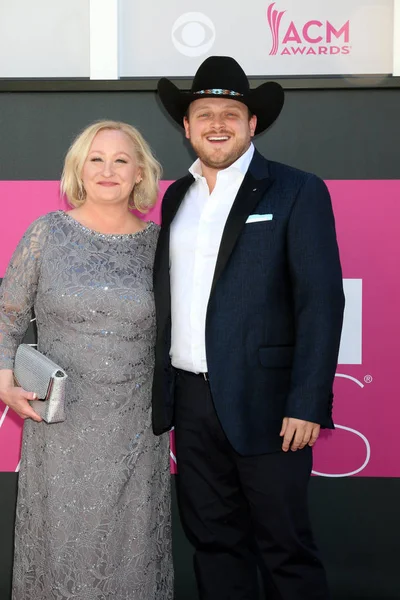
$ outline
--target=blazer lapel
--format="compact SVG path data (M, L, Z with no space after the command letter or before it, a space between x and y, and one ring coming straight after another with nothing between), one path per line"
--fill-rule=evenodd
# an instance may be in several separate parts
M183 199L187 191L194 180L193 175L188 175L180 180L179 184L174 191L173 195L169 196L167 190L165 198L166 202L162 209L162 226L160 232L155 256L153 276L154 292L156 303L159 309L158 316L158 320L160 331L170 317L170 287L169 264L169 250L170 228L171 223L176 214Z
M217 282L225 267L248 217L253 211L272 182L272 180L269 175L268 162L256 150L247 172L230 211L223 233L215 269L210 295L213 293Z
M162 217L162 229L165 230L169 227L177 212L182 202L185 195L190 187L194 181L194 177L190 174L188 174L180 180L174 191L173 196L169 196L167 189L166 196L167 201L165 207L163 204Z
M173 195L169 195L167 190L163 203L162 210L162 219L161 228L158 241L155 258L154 268L155 284L159 274L163 274L166 269L169 277L169 244L170 226L172 221L175 216L184 197L191 184L193 183L194 179L190 174L181 179L178 186L174 191ZM165 268L165 263L168 268Z

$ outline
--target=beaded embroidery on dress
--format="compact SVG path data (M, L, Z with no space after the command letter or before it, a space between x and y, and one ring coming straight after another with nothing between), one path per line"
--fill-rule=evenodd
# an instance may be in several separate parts
M27 231L14 254L0 290L0 368L12 368L15 351L28 326L33 304L37 321L39 350L64 367L68 375L65 422L54 424L25 421L18 493L13 584L13 600L173 600L173 590L170 509L170 485L168 435L154 437L151 427L151 388L155 334L155 319L152 289L152 268L159 228L153 222L137 234L105 235L86 228L62 211L56 211L36 220Z

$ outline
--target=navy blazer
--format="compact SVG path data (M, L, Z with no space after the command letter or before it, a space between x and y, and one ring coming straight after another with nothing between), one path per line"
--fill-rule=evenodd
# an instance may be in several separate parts
M320 423L322 427L332 428L332 388L339 348L344 306L342 276L330 195L323 181L314 175L265 159L256 151L230 212L224 229L216 265L206 316L206 353L210 384L216 411L225 433L234 449L241 455L255 455L279 450L283 444L279 434L284 416ZM170 225L194 178L189 174L171 185L163 198L162 223L154 267L154 287L157 321L157 335L153 392L153 428L156 435L166 431L173 425L175 372L170 363L171 317L169 269L169 243ZM273 214L272 220L245 223L250 214Z

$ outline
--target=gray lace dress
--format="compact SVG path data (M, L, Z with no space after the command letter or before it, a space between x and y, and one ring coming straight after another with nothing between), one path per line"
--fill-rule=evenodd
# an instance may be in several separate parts
M15 251L0 290L0 368L12 368L15 351L29 324L32 306L37 319L38 349L63 367L68 374L67 413L65 423L49 424L25 420L16 519L13 600L170 600L173 596L171 541L168 436L155 437L152 432L150 407L155 321L152 291L152 266L159 227L152 222L140 233L124 235L104 235L86 228L61 210L41 217L31 225Z

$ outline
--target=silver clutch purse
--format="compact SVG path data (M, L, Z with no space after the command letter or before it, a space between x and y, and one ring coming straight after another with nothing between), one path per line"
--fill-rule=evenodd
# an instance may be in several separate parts
M57 423L65 420L65 408L64 406L67 375L63 369L58 365L28 344L20 344L15 355L14 368L14 377L18 386L23 387L26 391L36 393L38 400L28 401L37 414L47 423Z

